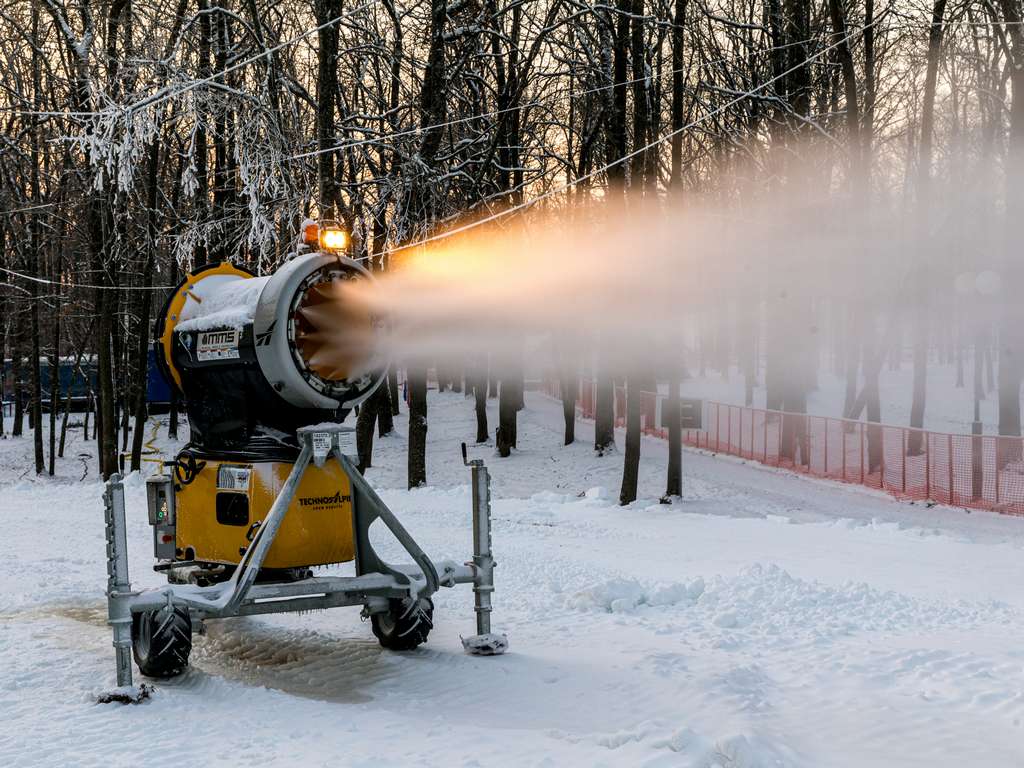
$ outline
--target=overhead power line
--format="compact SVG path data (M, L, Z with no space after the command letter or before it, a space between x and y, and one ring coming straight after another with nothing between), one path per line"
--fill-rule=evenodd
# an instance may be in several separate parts
M172 285L146 286L116 286L74 283L69 284L22 273L0 266L0 272L4 273L17 278L40 284L56 286L62 288L130 291L144 291L151 290L155 291L168 290L177 287Z
M849 32L843 37L761 84L743 93L699 118L652 141L615 160L516 205L489 215L481 219L404 245L386 249L381 253L390 254L419 247L448 238L504 218L531 207L546 199L562 193L610 169L652 149L675 136L695 127L732 107L829 52L879 23L890 12L887 10L870 22Z

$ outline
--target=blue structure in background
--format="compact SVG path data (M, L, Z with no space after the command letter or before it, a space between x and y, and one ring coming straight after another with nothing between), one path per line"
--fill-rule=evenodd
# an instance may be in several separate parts
M73 359L61 358L58 367L58 397L62 404L69 392L74 406L78 408L84 407L88 399L90 389L96 390L96 361L84 359L80 362L81 373L76 367ZM150 348L148 355L146 398L149 405L166 406L170 403L171 395L170 385L156 363L156 352ZM2 398L5 404L13 404L14 394L14 369L11 359L2 361ZM50 400L50 367L47 360L40 366L42 398L45 408ZM23 396L27 405L31 393L31 373L26 367L22 372L23 382ZM88 381L83 380L82 373L87 377Z
M147 388L146 395L147 403L152 404L169 405L171 398L171 388L160 367L157 363L156 350L151 346L148 352L147 375Z

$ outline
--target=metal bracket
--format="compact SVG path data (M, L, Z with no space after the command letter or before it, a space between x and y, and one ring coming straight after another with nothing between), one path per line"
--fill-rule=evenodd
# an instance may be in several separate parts
M351 481L353 500L353 522L357 575L372 573L386 573L408 584L410 588L410 597L428 597L438 591L440 584L436 567L397 518L383 502L348 457L335 447L334 456ZM375 551L369 539L369 527L377 518L383 522L411 557L423 574L424 584L414 589L413 578L406 572L398 570L384 562Z

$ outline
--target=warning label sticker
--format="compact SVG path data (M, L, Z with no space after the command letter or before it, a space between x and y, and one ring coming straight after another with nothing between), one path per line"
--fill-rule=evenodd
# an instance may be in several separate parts
M314 457L317 459L324 459L328 454L331 447L331 434L327 432L314 432L312 436L312 444Z
M198 334L197 351L197 360L202 361L230 359L236 359L240 357L239 348L240 332L236 330L221 330L209 332L202 332Z

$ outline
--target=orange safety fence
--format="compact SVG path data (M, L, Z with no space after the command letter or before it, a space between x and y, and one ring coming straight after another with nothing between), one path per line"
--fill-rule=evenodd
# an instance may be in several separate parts
M702 429L683 429L682 440L686 445L811 475L884 490L902 499L927 501L1024 516L1024 439L1013 436L950 434L853 420L753 408L708 401L704 403ZM667 439L667 429L661 421L661 405L666 396L651 392L640 392L642 433ZM577 416L593 420L596 408L596 388L593 380L579 379L577 397ZM625 424L626 398L624 386L614 387L615 424L621 427ZM560 381L546 377L541 390L553 398L561 399Z

